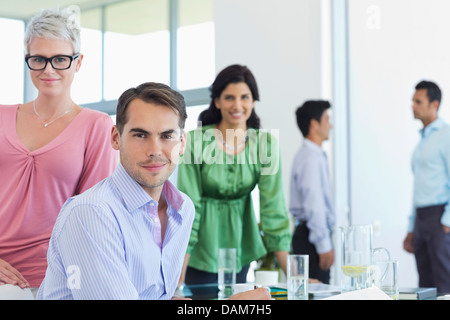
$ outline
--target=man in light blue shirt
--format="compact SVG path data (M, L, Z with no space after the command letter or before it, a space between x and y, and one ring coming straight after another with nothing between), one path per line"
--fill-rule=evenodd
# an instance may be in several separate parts
M70 199L64 204L54 228L48 250L48 268L38 293L37 299L171 299L175 292L194 216L194 207L190 199L174 187L167 179L175 168L179 157L184 151L185 135L182 131L186 117L183 97L178 93L158 84L144 84L123 93L118 102L116 126L112 128L112 147L120 152L121 162L113 174L84 193Z
M437 116L441 100L441 91L435 83L428 81L422 81L417 85L413 100L413 107L414 117L422 121L421 139L412 156L412 170L414 174L413 208L408 227L408 233L404 241L404 250L415 254L419 277L419 287L436 287L439 294L450 293L450 166L450 126Z
M166 85L155 83L145 83L137 87L126 90L118 100L116 124L112 129L111 140L113 148L120 151L120 163L113 174L82 194L66 200L53 229L47 256L48 266L45 277L38 291L37 299L172 299L178 283L195 213L194 206L190 198L175 188L168 179L174 170L185 147L186 135L183 130L187 116L183 96ZM266 290L252 291L253 296L242 295L241 298L271 298Z
M331 237L331 230L335 222L335 214L332 203L330 178L326 153L322 148L322 144L328 137L331 126L327 110L331 107L328 101L307 101L296 111L297 123L305 139L293 162L291 175L290 198L290 211L295 219L296 227L292 241L293 254L309 254L309 273L311 278L317 279L324 283L329 283L330 275L329 269L334 264L334 252Z

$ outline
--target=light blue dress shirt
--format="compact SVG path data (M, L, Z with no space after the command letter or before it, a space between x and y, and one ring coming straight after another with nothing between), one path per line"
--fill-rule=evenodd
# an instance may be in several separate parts
M294 159L291 174L290 197L290 212L296 220L305 221L309 231L309 241L315 245L316 251L320 254L333 250L331 238L331 230L335 223L335 215L331 193L331 184L326 153L316 144L308 139L304 139L303 143L296 155Z
M413 231L416 212L416 208L445 204L449 203L450 195L450 126L443 121L442 119L438 118L423 129L420 130L421 135L421 139L412 156L412 170L414 175L413 208L408 229L409 233ZM441 219L441 223L450 227L450 205L447 205Z
M163 243L154 237L160 235L160 225L157 214L152 214L152 208L158 205L133 178L129 176L120 163L112 175L85 192L66 201L57 219L50 242L47 256L48 266L45 277L37 295L38 299L172 299L178 283L191 229L195 211L192 201L183 193L179 191L167 180L163 186L162 195L166 198L168 205L167 213L168 221Z

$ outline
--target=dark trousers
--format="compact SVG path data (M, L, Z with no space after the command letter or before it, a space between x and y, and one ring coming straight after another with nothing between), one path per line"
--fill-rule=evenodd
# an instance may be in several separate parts
M436 287L438 294L450 294L450 233L445 235L440 220L446 205L440 205L423 208L418 208L416 212L415 224L413 234L413 248L416 260L419 277L419 287Z
M319 266L319 257L314 245L310 242L308 238L309 234L309 230L306 225L306 223L302 222L296 228L292 240L292 250L294 254L305 254L309 255L309 279L316 279L322 282L322 283L329 284L330 280L330 270L322 270Z
M216 283L218 282L218 273L211 273L193 268L192 267L188 267L186 272L185 281L186 284L189 285L203 284ZM241 271L236 274L236 283L247 283L247 274L249 269L249 265L242 267Z

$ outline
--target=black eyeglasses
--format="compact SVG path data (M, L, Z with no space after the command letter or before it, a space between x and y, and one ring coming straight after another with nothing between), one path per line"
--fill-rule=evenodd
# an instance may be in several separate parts
M70 68L73 60L77 59L80 56L77 54L73 56L63 55L58 55L48 58L41 56L29 56L25 57L25 61L29 69L37 71L42 70L46 68L48 61L55 70L65 70Z

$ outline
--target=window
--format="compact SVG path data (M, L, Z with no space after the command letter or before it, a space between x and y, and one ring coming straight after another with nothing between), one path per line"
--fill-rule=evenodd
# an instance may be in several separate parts
M19 20L6 19L0 18L0 30L7 30L7 32L0 32L0 42L6 45L0 51L0 70L2 70L2 77L0 77L0 82L1 104L12 104L23 103L24 64L24 47L23 43L24 33L24 23Z
M196 129L198 126L198 117L203 110L207 109L210 105L201 105L197 106L194 106L187 108L187 111L188 117L185 124L185 131L187 132Z
M113 100L118 98L122 92L131 87L136 86L144 82L158 82L170 84L170 45L168 0L137 0L128 1L106 7L105 17L106 21L105 40L105 71L104 83L105 89L104 96L105 100Z
M215 74L215 53L214 32L212 0L178 0L179 6L179 15L178 20L179 26L178 31L177 66L178 64L177 85L178 89L185 90L210 86L214 80Z
M72 85L72 96L75 101L80 104L99 102L102 100L102 44L101 17L102 13L100 9L95 9L80 13L81 24L82 28L81 33L81 52L84 56L83 59L82 66L76 76Z
M213 0L134 0L120 2L81 12L81 24L83 28L82 48L85 55L86 64L90 55L90 73L80 74L74 93L84 94L84 106L114 114L117 100L122 92L129 88L148 81L165 83L184 94L189 113L197 113L193 110L189 110L191 106L199 106L209 103L209 93L208 88L214 80L215 72L215 54L213 12ZM87 88L92 81L94 78L97 85ZM89 90L98 94L88 95ZM89 67L84 65L84 70Z

